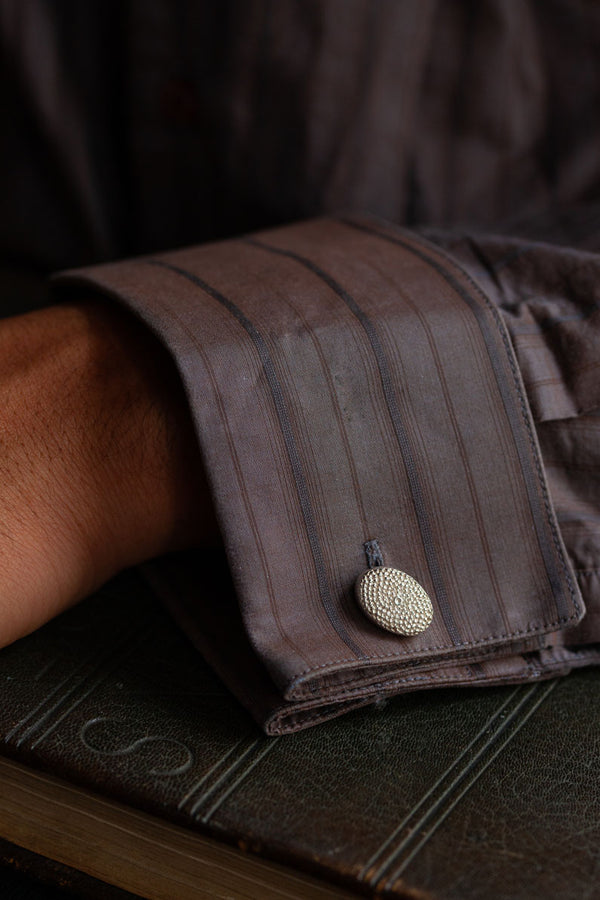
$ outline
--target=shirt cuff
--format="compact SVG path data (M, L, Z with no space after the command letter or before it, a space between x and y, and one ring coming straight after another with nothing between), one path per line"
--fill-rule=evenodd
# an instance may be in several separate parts
M229 241L67 273L59 282L87 284L119 300L141 317L172 352L186 389L223 536L228 567L215 558L179 557L147 570L189 634L270 734L291 731L384 696L431 685L518 682L561 667L542 652L586 612L567 558L548 492L533 423L514 352L498 311L473 280L445 252L417 236L368 219L317 219ZM367 567L365 543L376 540L385 565L409 574L431 597L434 617L425 632L403 636L386 631L365 615L355 599L355 583ZM537 651L536 672L522 654Z

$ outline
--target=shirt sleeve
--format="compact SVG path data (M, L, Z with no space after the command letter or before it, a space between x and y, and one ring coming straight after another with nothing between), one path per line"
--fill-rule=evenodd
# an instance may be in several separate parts
M545 466L519 364L499 306L451 253L417 235L365 218L329 218L300 223L241 238L68 273L59 283L83 283L119 300L141 317L168 347L179 369L187 393L223 537L227 565L217 555L188 554L151 565L146 571L190 636L269 734L289 732L396 693L433 686L517 682L561 672L592 660L595 648L568 645L585 614L585 605L566 550L548 488ZM431 624L419 633L396 634L367 616L356 599L356 582L375 564L407 574L432 600Z

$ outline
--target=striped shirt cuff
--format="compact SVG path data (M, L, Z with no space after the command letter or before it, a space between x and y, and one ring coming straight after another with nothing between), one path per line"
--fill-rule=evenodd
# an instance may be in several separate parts
M568 650L543 656L559 635L584 617L585 608L566 555L548 492L529 406L511 344L498 311L473 280L444 252L417 236L368 219L319 219L228 241L82 270L61 279L90 285L124 303L148 324L173 354L186 390L223 535L227 567L191 556L152 569L154 580L186 630L270 734L293 730L387 695L432 685L518 681L569 668ZM355 600L355 583L367 567L364 544L376 540L385 564L409 574L424 588L433 603L433 621L424 632L403 637L383 629L365 615ZM536 665L522 655L536 652Z

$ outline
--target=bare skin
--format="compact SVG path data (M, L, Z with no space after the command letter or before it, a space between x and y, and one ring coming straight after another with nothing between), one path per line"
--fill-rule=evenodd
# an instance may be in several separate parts
M158 341L128 313L108 303L94 301L62 305L0 322L0 547L0 647L28 633L86 595L123 568L168 551L218 541L218 533L188 408L173 362Z

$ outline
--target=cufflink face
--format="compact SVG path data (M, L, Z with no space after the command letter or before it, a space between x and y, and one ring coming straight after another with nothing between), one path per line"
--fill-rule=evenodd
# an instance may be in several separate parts
M357 600L364 613L383 629L399 635L410 636L419 634L427 629L433 619L433 608L429 596L416 580L402 571L386 566L376 566L369 569L357 580L356 587Z

